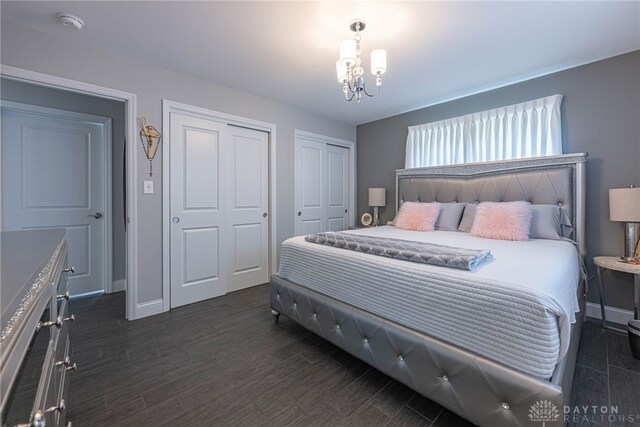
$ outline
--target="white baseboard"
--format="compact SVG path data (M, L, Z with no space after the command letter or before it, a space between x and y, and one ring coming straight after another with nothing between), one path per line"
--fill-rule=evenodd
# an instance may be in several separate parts
M633 312L631 311L609 306L605 306L605 314L607 321L619 324L626 325L628 321L633 319ZM600 304L595 303L587 302L586 307L586 316L594 318L601 319L601 311Z
M119 280L113 281L111 289L111 293L123 291L127 290L126 289L126 279L123 279Z
M136 308L135 319L139 319L141 318L150 316L164 312L163 311L163 299L153 300L148 302L142 303L137 304Z

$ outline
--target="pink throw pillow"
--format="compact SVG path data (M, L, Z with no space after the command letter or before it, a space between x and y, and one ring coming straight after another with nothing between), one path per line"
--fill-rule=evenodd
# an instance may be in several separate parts
M436 222L440 212L440 203L425 203L411 202L407 201L402 204L394 222L395 227L406 230L421 231L434 231Z
M521 201L515 202L505 202L501 203L493 202L483 202L477 205L474 221L470 231L472 236L501 240L523 241L528 240L531 223L532 214L530 205L527 202Z

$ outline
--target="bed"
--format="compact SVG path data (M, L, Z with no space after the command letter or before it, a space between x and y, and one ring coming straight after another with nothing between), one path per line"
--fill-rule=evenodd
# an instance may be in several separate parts
M529 425L544 415L546 425L562 425L562 407L569 402L584 308L585 285L580 274L580 259L585 257L585 153L550 157L442 167L400 170L396 172L396 208L404 201L476 203L486 201L528 201L533 204L554 204L560 206L567 219L562 231L567 240L532 240L525 242L492 241L453 231L414 232L385 227L354 230L349 233L447 244L460 247L490 249L495 259L469 272L393 259L309 243L299 236L283 243L279 273L271 279L271 307L275 315L283 314L378 369L477 425L497 426ZM558 409L541 415L531 410L537 404Z

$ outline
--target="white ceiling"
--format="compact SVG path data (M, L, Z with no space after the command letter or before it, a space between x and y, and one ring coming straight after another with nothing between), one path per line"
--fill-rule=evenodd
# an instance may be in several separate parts
M66 39L74 39L206 80L255 94L349 123L358 124L631 51L640 49L640 2L301 2L103 2L83 1L1 2L1 19ZM388 67L380 94L359 104L344 101L340 86L334 77L340 39L352 36L348 26L356 16L367 21L362 44L367 69L369 51L378 47L388 49ZM55 15L62 11L76 14L87 22L82 32L62 27Z

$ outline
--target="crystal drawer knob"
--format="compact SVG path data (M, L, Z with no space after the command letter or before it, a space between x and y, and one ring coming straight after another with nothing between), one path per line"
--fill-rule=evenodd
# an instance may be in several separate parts
M63 317L58 316L55 321L39 322L36 327L36 331L39 331L42 327L46 327L55 326L59 329L61 328L63 324L65 319L61 318Z
M64 399L61 399L57 406L54 406L49 408L44 412L47 413L53 412L57 411L61 413L64 412L65 408L66 408L66 404Z
M69 357L67 355L64 359L64 360L56 362L56 366L61 366L61 365L65 367L65 370L75 370L77 369L77 365L76 363L72 363Z
M70 295L69 291L67 291L63 294L59 295L57 295L57 299L59 300L64 299L67 301L69 301L70 297Z
M63 269L63 272L69 272L73 274L74 272L75 274L75 267L73 266L66 268Z
M37 410L33 415L30 422L27 424L16 424L15 427L46 427L46 423L45 416L42 410Z
M42 410L37 410L34 414L30 423L29 426L34 427L45 427L46 425L45 416Z

